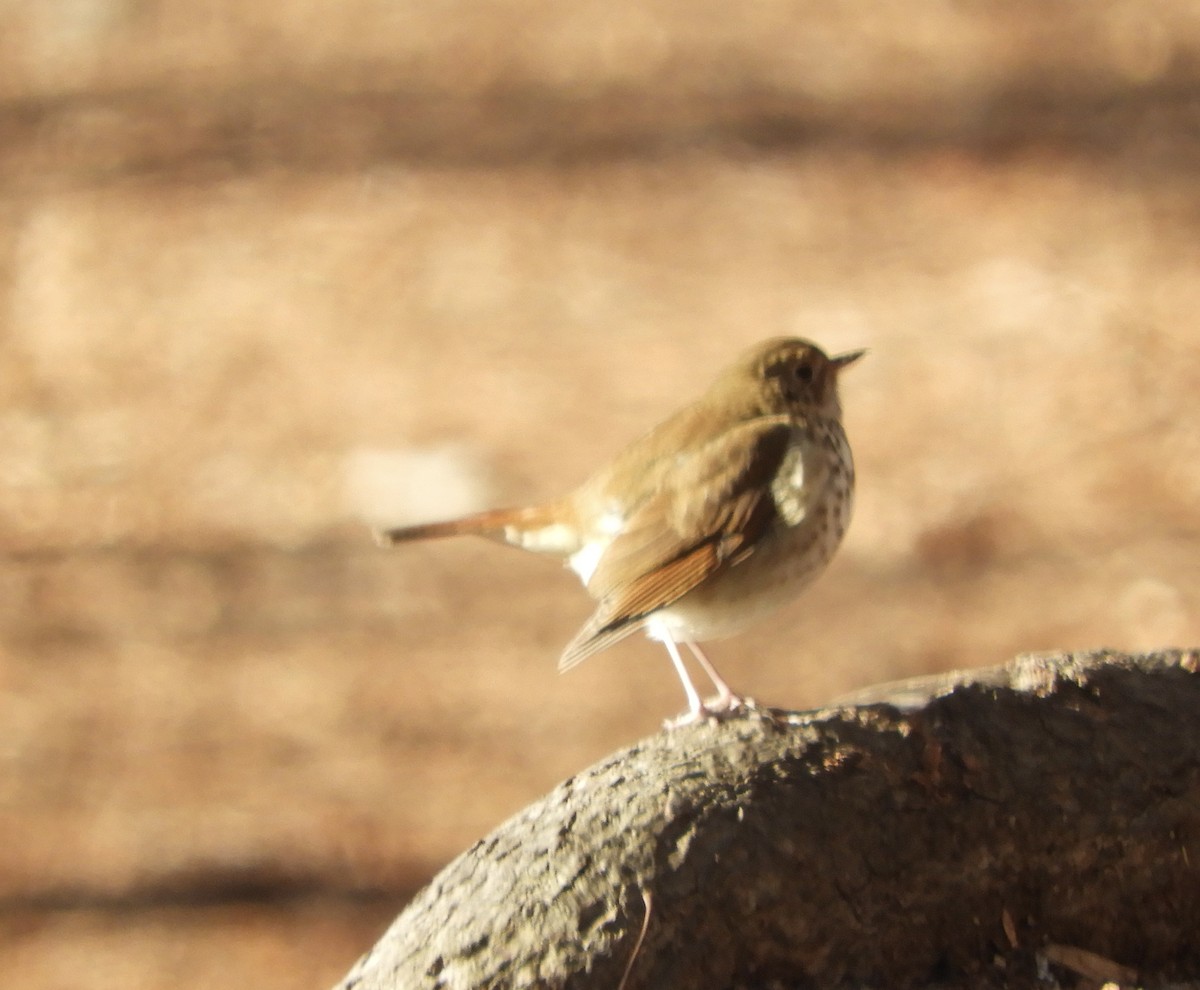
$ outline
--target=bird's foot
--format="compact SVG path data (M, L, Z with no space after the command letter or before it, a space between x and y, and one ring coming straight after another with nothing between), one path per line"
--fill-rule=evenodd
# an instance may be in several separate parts
M759 707L754 699L738 695L731 692L722 692L705 701L702 707L719 717L727 716L741 712L756 711Z
M676 717L664 721L664 729L671 730L702 721L714 723L735 717L742 713L759 711L759 705L752 699L731 693L719 694L702 702Z

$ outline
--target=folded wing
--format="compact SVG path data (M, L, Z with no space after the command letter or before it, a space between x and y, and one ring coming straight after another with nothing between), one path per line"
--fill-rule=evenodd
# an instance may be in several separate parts
M677 456L677 466L664 473L660 484L640 505L631 508L621 531L604 550L588 583L588 591L600 601L597 610L563 652L558 668L565 670L640 628L649 616L681 598L719 570L736 566L749 556L778 515L771 487L793 438L794 424L788 416L771 416L742 423L692 451Z

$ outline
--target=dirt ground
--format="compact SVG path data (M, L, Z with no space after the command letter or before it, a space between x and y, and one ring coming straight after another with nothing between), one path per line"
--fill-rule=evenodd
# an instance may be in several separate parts
M0 537L0 958L6 979L29 990L328 986L442 864L560 779L653 731L684 702L661 648L631 640L560 678L556 655L590 611L586 595L554 562L471 540L379 550L368 528L559 494L691 395L750 342L787 333L871 353L845 377L846 422L859 466L859 500L847 544L825 577L779 617L709 652L736 687L774 706L810 707L875 681L1004 661L1017 652L1105 645L1128 650L1200 643L1200 17L1191 3L911 4L894 10L767 2L733 19L723 3L331 6L85 2L0 10Z

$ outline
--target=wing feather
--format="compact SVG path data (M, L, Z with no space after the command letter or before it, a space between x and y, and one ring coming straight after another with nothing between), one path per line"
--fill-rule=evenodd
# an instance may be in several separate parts
M764 532L774 523L777 513L771 487L791 441L794 425L787 416L772 416L745 422L680 458L677 469L664 473L661 485L627 519L622 530L605 549L588 584L588 591L600 601L597 610L564 651L559 667L564 670L640 628L651 614L678 600L722 568L735 566L751 554Z

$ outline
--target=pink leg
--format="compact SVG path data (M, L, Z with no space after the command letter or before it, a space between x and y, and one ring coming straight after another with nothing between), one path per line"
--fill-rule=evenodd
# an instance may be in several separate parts
M669 638L664 638L662 641L670 656L679 677L688 700L688 711L667 723L668 727L687 724L703 717L707 712L681 658L676 644Z
M718 691L712 703L704 706L708 711L716 713L725 713L749 706L744 698L734 693L697 644L690 642L685 643Z

